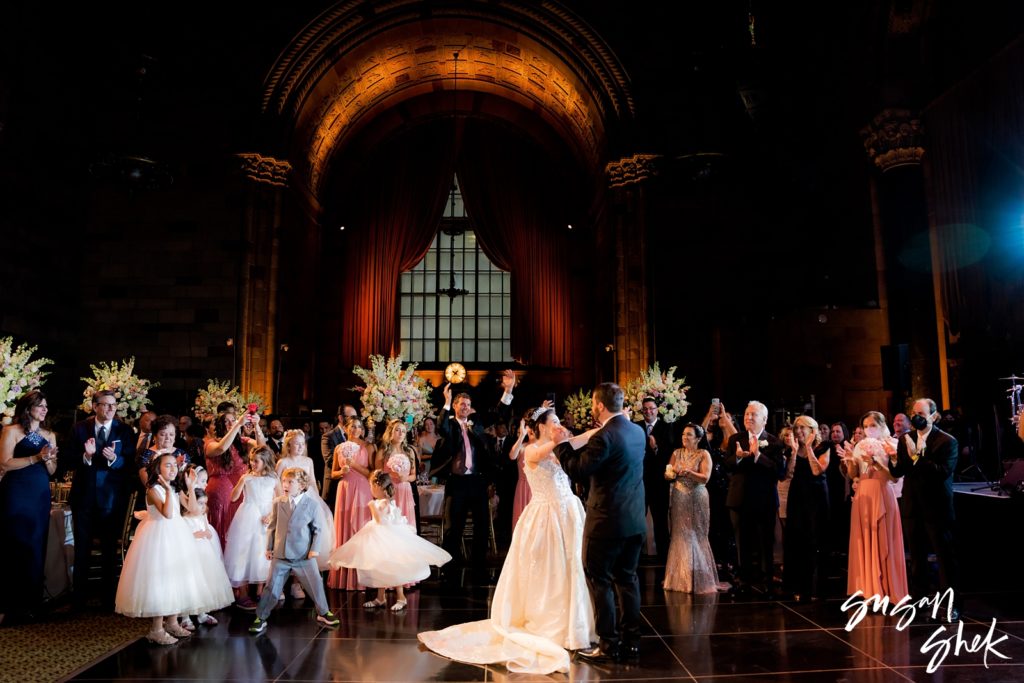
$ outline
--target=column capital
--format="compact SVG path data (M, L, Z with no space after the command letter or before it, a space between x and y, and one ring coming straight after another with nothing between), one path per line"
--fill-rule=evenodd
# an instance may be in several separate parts
M257 153L240 153L235 155L241 161L240 170L247 179L260 183L281 187L288 187L288 177L292 168L291 164L287 161L261 155Z
M608 188L614 188L639 183L657 175L656 161L662 156L651 154L636 154L629 157L624 157L616 161L609 162L606 166L605 170L608 177Z
M886 108L873 118L871 123L861 130L861 134L867 155L882 172L901 166L920 164L925 152L924 144L924 131L920 119L909 110L892 108Z

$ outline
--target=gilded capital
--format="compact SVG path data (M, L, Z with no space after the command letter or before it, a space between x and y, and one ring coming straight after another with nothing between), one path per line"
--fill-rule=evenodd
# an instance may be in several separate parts
M638 183L657 175L656 161L661 156L650 154L637 154L630 157L625 157L617 161L609 162L606 166L606 173L608 177L609 189Z
M241 162L241 170L246 178L255 182L268 184L280 187L286 187L288 183L288 176L292 168L289 162L270 157L266 157L256 153L242 153L236 155Z
M915 117L908 109L885 109L876 116L868 126L861 130L865 150L871 160L884 172L900 166L920 164L925 152L923 127L919 118Z

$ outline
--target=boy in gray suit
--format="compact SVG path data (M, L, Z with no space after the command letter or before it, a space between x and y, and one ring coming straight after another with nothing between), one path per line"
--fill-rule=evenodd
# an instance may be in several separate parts
M321 577L317 567L316 537L319 530L316 525L316 503L307 491L309 480L308 473L300 468L289 468L282 472L281 483L284 495L274 500L268 530L267 557L272 561L269 580L263 591L257 610L257 617L249 629L250 633L257 634L264 632L267 627L266 619L275 606L286 579L293 570L307 595L312 596L318 613L317 621L327 626L337 626L341 622L329 609Z

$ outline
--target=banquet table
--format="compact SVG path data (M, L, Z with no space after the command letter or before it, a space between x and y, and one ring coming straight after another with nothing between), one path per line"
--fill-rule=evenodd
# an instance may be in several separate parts
M420 512L420 516L440 516L443 509L445 487L442 485L422 485L418 487Z

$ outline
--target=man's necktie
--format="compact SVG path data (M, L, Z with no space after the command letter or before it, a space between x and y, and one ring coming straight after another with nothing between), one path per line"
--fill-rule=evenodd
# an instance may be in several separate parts
M101 453L106 444L107 431L105 426L101 425L98 430L96 442L96 452Z
M465 466L466 474L472 473L473 465L473 458L472 449L468 435L468 425L462 425L463 429L463 438L465 458L464 462Z

